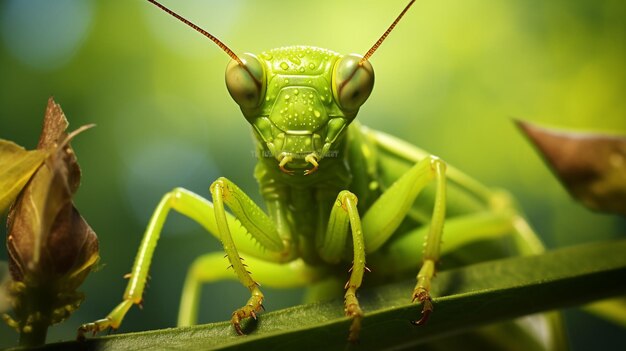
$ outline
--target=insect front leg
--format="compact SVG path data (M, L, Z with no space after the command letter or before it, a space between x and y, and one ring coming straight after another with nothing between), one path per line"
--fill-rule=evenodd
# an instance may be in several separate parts
M406 216L415 200L423 188L432 181L436 180L436 192L429 232L425 240L422 261L422 266L417 275L417 283L412 294L412 300L422 303L422 317L414 324L420 324L426 321L433 308L430 295L431 281L435 274L436 264L440 256L440 246L445 215L446 193L445 171L446 167L444 162L434 156L430 156L417 163L387 189L372 205L363 218L363 226L367 253L374 252L384 244L392 235Z
M262 246L271 251L288 253L289 249L283 242L274 222L239 188L231 181L222 177L217 180L211 185L210 189L214 203L214 211L220 238L227 257L239 281L251 291L251 297L245 305L233 312L231 322L238 334L243 334L241 327L241 321L246 318L256 318L256 314L261 310L264 297L257 282L252 278L236 248L230 229L224 205L228 206L241 223Z
M274 230L268 229L267 216L263 219L262 212L258 207L247 204L244 211L238 211L238 215L258 211L257 215L247 217L248 221L239 221L243 226L239 225L234 216L223 211L223 201L221 211L216 211L214 204L198 195L182 188L176 188L164 196L153 213L145 232L134 262L131 273L127 275L129 281L123 296L123 301L103 319L82 325L78 331L78 338L83 338L85 333L90 332L96 333L108 328L117 329L121 324L127 312L133 304L141 304L143 297L146 281L154 252L163 226L171 208L199 223L209 232L221 240L224 236L220 235L218 222L226 223L227 227L231 228L226 239L231 251L235 250L233 242L244 252L252 254L265 259L275 260L286 255L281 253L277 254L283 247L282 241ZM258 244L267 249L264 253L258 251ZM252 234L254 241L247 238L247 233ZM259 228L267 229L260 233ZM261 223L258 227L254 221ZM230 235L234 232L235 239ZM252 201L243 195L253 205ZM219 220L216 212L220 213Z
M365 268L365 250L363 234L361 227L361 222L357 208L357 197L349 191L341 191L338 195L334 205L331 211L330 217L325 235L320 242L318 250L323 259L330 263L335 263L339 261L345 248L349 224L352 235L353 249L353 264L350 270L350 278L344 287L346 291L344 297L345 314L352 318L352 322L349 333L348 339L353 342L358 340L361 327L361 321L363 313L356 295L358 289L361 285Z

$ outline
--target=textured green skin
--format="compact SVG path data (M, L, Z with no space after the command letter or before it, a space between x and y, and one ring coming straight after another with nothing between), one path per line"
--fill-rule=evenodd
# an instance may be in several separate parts
M445 162L401 140L351 123L373 88L374 74L370 62L358 55L343 56L328 50L305 46L294 46L270 50L259 55L244 54L238 57L216 38L153 0L148 0L211 39L232 57L226 72L226 86L255 132L259 159L255 172L266 207L266 212L257 206L248 195L227 178L218 178L210 187L213 202L182 188L175 188L162 198L150 220L139 248L122 301L106 318L82 325L78 335L118 327L132 304L141 304L152 257L169 211L173 209L197 222L220 241L226 255L210 253L197 258L191 266L184 284L178 321L180 325L196 324L201 284L234 277L218 267L225 257L240 283L251 291L247 303L232 313L231 323L238 334L244 334L240 323L263 309L264 296L257 281L276 287L316 285L328 288L345 278L342 267L350 266L348 282L344 286L344 311L352 320L347 340L358 341L363 314L357 296L366 269L366 253L385 275L420 267L411 298L422 305L422 316L414 324L424 323L433 309L429 291L441 253L441 236L448 206ZM516 251L528 253L541 251L542 247L531 229L513 207L508 196L493 192L455 169L448 169L453 185L451 213L456 217L446 223L454 247L480 239L502 238L508 232L518 233ZM366 55L370 55L415 1L411 1L388 30ZM256 271L254 280L249 270Z
M355 118L358 111L343 111L333 96L332 86L334 66L343 56L327 49L303 46L293 46L274 49L261 53L258 58L264 65L267 82L266 94L260 106L253 109L242 108L243 114L253 127L257 141L258 162L254 172L259 184L261 193L267 202L279 201L280 207L289 211L291 239L296 250L291 257L300 257L310 264L319 264L323 261L316 249L315 236L326 230L330 210L339 192L350 188L352 177L350 161L355 159L348 157L347 127ZM281 153L293 154L296 158L288 164L295 169L311 166L303 160L307 154L314 153L322 156L325 143L331 145L324 158L320 160L320 170L307 175L300 172L286 174L279 169L277 158ZM363 197L373 196L377 189L373 189ZM268 149L268 142L274 143L275 150ZM367 209L360 205L359 210Z
M341 56L329 50L302 46L296 46L275 49L262 53L259 57L265 68L267 84L264 100L258 108L248 110L242 109L243 114L253 126L260 141L265 142L270 138L276 147L276 153L285 152L294 153L300 158L312 152L321 153L323 144L334 141L340 131L353 120L357 112L347 113L342 110L332 96L331 85L334 65Z
M452 242L469 243L474 238L503 237L507 232L518 231L514 224L519 217L505 195L493 192L456 170L451 169L451 201L446 201L445 163L413 146L353 122L359 107L349 110L341 107L337 101L344 88L351 93L350 87L335 83L333 79L360 82L361 77L342 70L336 63L345 58L359 60L358 55L342 56L329 50L303 46L296 46L270 50L259 55L263 78L254 83L262 89L261 103L254 107L240 105L246 120L252 125L257 143L258 160L254 174L266 205L267 215L240 189L226 178L220 178L211 185L213 203L179 187L163 197L149 223L133 267L123 301L104 319L81 326L80 333L118 327L130 306L141 303L146 279L156 244L168 212L173 209L197 221L222 242L226 255L239 281L251 291L251 297L243 307L235 311L231 320L237 332L241 333L240 321L255 316L261 310L264 297L248 270L253 271L261 283L276 286L300 286L330 280L345 279L345 269L352 266L344 297L346 314L353 318L349 339L357 340L362 314L356 294L364 275L366 252L374 270L384 273L378 280L403 272L414 272L421 266L412 298L423 304L423 312L433 311L428 292L440 254L441 230L447 207L451 217L459 217L448 224L452 229ZM218 266L224 254L209 254L199 258L190 270L184 287L179 324L195 323L200 285L205 282L228 278ZM542 249L540 244L524 242L515 249L524 252L536 252ZM306 174L312 163L304 158L313 154L319 163L319 170ZM291 155L287 173L278 166L283 155ZM256 68L243 68L232 60L226 71L236 68L260 74ZM461 261L478 261L486 257L462 257ZM366 71L373 75L370 64L365 62ZM437 187L425 187L436 178ZM253 55L245 54L241 56L244 62ZM535 235L529 230L524 240ZM242 254L247 257L245 265L240 258ZM224 210L229 207L233 215Z
M354 118L358 110L349 112L342 109L334 99L332 88L333 73L336 62L343 56L329 50L303 46L294 46L275 49L262 53L259 58L263 65L267 82L263 101L258 107L249 109L242 107L242 113L254 128L258 141L265 146L260 151L260 155L278 157L282 152L294 155L294 161L289 163L295 169L306 167L305 156L312 153L325 157L324 145L328 148L335 142L344 129ZM236 63L232 62L229 68Z

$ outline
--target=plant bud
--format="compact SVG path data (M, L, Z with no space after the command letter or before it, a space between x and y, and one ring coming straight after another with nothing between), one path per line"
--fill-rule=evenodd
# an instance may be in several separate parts
M98 243L97 236L73 205L72 198L80 183L80 170L74 153L69 144L72 137L84 128L69 135L65 132L68 123L59 105L49 99L38 149L47 151L47 157L22 190L10 209L7 224L7 247L9 254L9 268L13 282L10 289L13 299L13 307L15 318L5 317L8 323L23 333L28 333L39 326L57 323L67 318L79 306L83 299L83 294L76 291L98 259Z

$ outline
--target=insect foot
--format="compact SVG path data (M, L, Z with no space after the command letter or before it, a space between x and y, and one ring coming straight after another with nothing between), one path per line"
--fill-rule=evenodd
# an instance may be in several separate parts
M77 340L81 341L85 340L85 334L91 332L95 336L99 332L104 330L108 328L115 329L111 326L112 322L110 318L105 318L91 323L87 323L80 326L78 330Z
M412 302L417 301L422 304L422 313L421 311L422 317L418 320L412 320L411 323L417 326L425 324L427 321L434 308L432 302L429 292L423 288L419 288L414 291L413 296Z
M81 325L78 329L77 340L85 340L85 333L92 332L94 336L97 333L106 329L115 330L119 328L123 319L125 315L133 304L139 304L141 300L124 299L106 318L98 320L94 322Z
M351 327L350 325L348 340L353 343L358 343L361 326L361 322L363 317L363 313L361 309L358 301L356 297L354 287L349 287L346 293L344 303L346 316L350 317L352 320Z
M256 320L257 316L257 313L264 309L262 304L264 297L260 290L256 287L252 289L252 296L248 301L246 305L237 310L232 313L231 319L231 323L239 335L244 335L241 326L241 321L247 318L252 318Z

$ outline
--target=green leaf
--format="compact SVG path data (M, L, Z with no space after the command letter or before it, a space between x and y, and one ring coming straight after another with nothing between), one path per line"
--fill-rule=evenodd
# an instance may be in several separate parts
M141 350L156 346L170 350L207 350L211 349L230 350L296 350L300 348L332 350L339 349L375 350L394 347L400 349L466 331L473 328L534 313L572 306L626 293L626 240L561 249L536 256L518 257L478 264L440 273L435 280L435 311L426 326L414 327L408 321L417 317L419 307L409 302L414 280L361 290L361 300L365 315L360 345L353 346L346 343L349 320L342 316L343 306L342 301L304 305L261 315L258 321L249 323L246 330L250 335L237 336L228 322L117 335L91 339L81 342L69 342L47 345L40 350Z
M33 174L41 165L47 154L45 150L36 150L28 151L16 144L10 141L0 139L0 214L4 212L14 200Z
M517 121L519 127L533 143L562 183L573 197L587 207L593 210L618 213L626 216L626 136L611 135L596 133L564 131L536 126L527 122Z
M584 310L595 314L613 322L616 324L620 325L624 328L626 328L626 296L622 296L617 298L608 299L592 303L592 304L585 306Z

